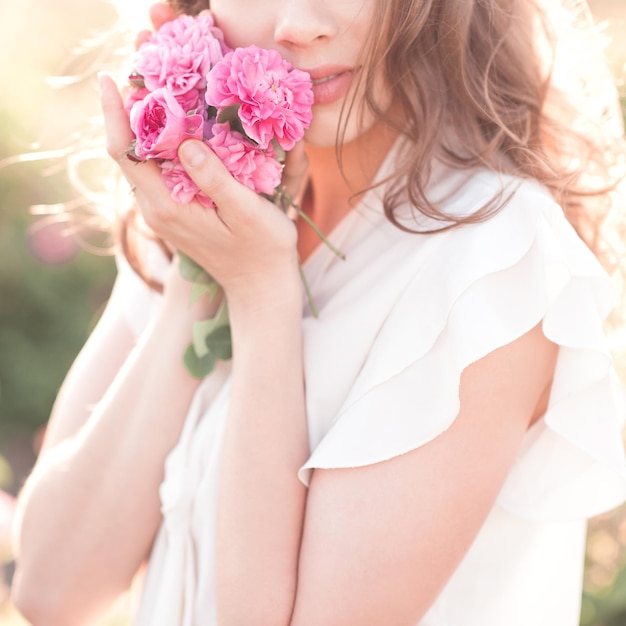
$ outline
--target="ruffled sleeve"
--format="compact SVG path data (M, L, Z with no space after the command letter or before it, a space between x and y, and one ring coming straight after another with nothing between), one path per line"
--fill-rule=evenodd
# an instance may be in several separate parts
M361 284L367 285L369 304L352 282L350 296L336 298L343 309L354 303L344 318L354 320L360 316L377 315L369 330L371 340L354 370L355 375L324 435L314 435L312 454L299 473L306 484L312 469L356 467L384 461L428 443L449 428L459 411L459 386L462 370L501 346L511 343L541 322L545 336L560 347L547 413L527 433L521 451L499 497L499 504L514 513L533 519L571 519L591 516L618 505L626 499L626 465L621 435L624 419L623 392L613 370L602 327L615 299L612 282L542 187L523 182L500 213L484 222L426 236L404 235L397 258L389 251L375 259L374 282L385 276L385 259L389 257L388 273L402 265L403 284L377 287L361 277ZM331 301L320 317L320 326L341 315ZM347 328L343 341L349 341L351 331Z

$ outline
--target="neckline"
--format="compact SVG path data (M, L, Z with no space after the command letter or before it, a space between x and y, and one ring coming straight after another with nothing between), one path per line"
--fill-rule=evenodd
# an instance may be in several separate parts
M391 166L395 159L400 142L398 137L391 146L373 178L372 183L359 200L336 224L329 233L324 233L325 237L336 247L347 255L346 251L341 248L351 230L352 223L360 216L365 208L372 210L372 199L378 196L383 197L385 186L383 182L390 172ZM317 274L316 267L326 261L326 267L334 259L340 260L321 239L318 244L301 265L303 271L313 274ZM379 204L375 202L375 211L379 213Z

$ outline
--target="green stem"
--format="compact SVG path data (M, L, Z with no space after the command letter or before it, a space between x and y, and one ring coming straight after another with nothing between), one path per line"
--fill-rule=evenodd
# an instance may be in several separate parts
M336 255L343 260L347 259L346 258L345 254L338 249L331 243L317 226L300 208L300 207L293 203L290 204L296 211L299 217L301 217L315 232L330 250Z
M301 263L299 260L298 265L300 274L307 298L312 313L315 318L318 318L319 314L316 306L307 280Z

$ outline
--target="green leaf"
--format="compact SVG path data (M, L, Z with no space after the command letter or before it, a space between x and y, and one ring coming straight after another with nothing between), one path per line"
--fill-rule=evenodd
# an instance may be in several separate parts
M194 282L191 289L190 298L190 306L197 302L203 295L208 294L211 300L216 296L219 290L219 286L217 282L213 282L209 284Z
M227 302L224 298L221 304L214 319L215 321L215 327L222 326L227 326L230 324L229 320Z
M200 358L196 353L193 344L189 344L184 354L183 360L186 368L192 377L198 379L202 379L213 371L216 361L215 357L209 353Z
M227 303L224 299L221 304L215 317L209 320L205 320L194 323L193 328L193 346L198 357L203 357L208 353L212 354L216 359L227 360L232 359L232 342Z
M275 138L273 138L271 143L277 155L276 158L280 163L284 163L286 158L286 153L284 149L280 146Z
M131 86L139 90L145 87L145 83L144 78L140 73L135 70L133 70L129 76L129 82Z
M237 104L226 107L220 111L217 117L218 123L228 123L231 131L237 132L244 136L248 141L256 146L257 142L248 136L246 133L241 120L238 114L241 104Z
M206 337L206 344L210 353L218 359L224 360L228 360L232 358L232 345L231 330L229 325L219 326Z
M126 155L129 160L134 163L144 163L147 161L137 156L136 151L137 141L133 140L126 151Z
M181 275L184 279L194 283L209 285L215 282L213 278L209 276L203 268L189 257L180 251L178 253L180 261L179 264L179 270Z
M240 104L237 104L226 107L220 111L217 117L218 123L228 123L230 124L238 122L240 123L238 113L241 106Z
M205 356L209 351L207 343L207 336L216 329L216 319L210 319L208 320L198 321L193 324L192 334L193 344L197 356L201 358Z

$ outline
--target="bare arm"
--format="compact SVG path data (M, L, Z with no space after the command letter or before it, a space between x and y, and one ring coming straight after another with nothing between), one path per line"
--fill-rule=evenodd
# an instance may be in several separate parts
M429 444L388 462L356 469L315 471L308 496L296 479L296 470L309 455L302 384L301 318L294 258L274 247L263 255L265 265L260 273L253 256L247 269L244 258L252 249L254 215L246 205L255 203L222 171L209 152L196 162L185 161L196 182L215 199L232 245L241 237L249 242L239 250L237 276L229 275L225 265L209 255L204 262L213 275L222 270L230 307L235 353L231 404L222 459L218 506L217 602L220 626L253 624L280 626L414 624L421 618L451 575L481 527L516 456L521 440L552 377L557 351L538 327L468 367L461 379L461 408L453 427ZM165 211L152 216L156 228L167 223ZM219 238L209 248L215 251Z
M188 288L183 286L173 270L166 284L164 301L158 315L108 386L104 380L95 387L107 389L83 427L84 397L70 393L80 385L70 380L54 424L55 438L21 496L20 557L14 593L19 607L39 626L70 626L86 622L125 588L147 554L160 521L158 487L162 479L164 458L178 439L197 382L190 379L181 362L181 354L190 336L193 319L207 316L207 310L188 311ZM290 318L288 337L296 342L286 361L280 348L279 368L272 366L267 373L299 381L293 396L298 436L303 432L301 367L298 338L301 312L293 305L300 297L294 226L281 211L246 188L236 184L224 168L217 169L221 176L207 189L216 200L234 186L239 195L233 205L244 211L215 211L193 204L182 207L173 202L155 163L133 164L125 157L131 136L121 99L110 79L103 79L103 105L110 151L131 183L137 186L136 195L149 225L176 248L186 252L203 265L225 288L231 306L233 327L247 328L250 317L240 319L239 310L252 311L264 286L284 285L284 297L272 300L272 308L283 303ZM235 377L244 386L251 371L249 358L260 354L258 347L274 348L251 329L251 336L234 342L244 373ZM94 351L80 363L87 381L105 356L111 337L93 339ZM114 362L127 347L118 325ZM262 393L257 399L269 409L276 398L276 384L266 401ZM298 542L302 515L292 517L298 527L289 548ZM197 163L194 169L214 173L210 163ZM305 491L295 480L289 481L299 492L302 507ZM104 369L113 372L117 365L111 361ZM260 297L260 312L269 300ZM289 555L293 571L297 562ZM246 343L255 349L247 353ZM280 340L283 331L274 334Z
M307 492L296 473L309 454L304 398L301 329L302 303L298 287L298 274L294 271L290 298L289 277L264 286L266 298L278 284L282 287L267 306L253 310L235 303L230 307L236 358L233 369L232 399L222 456L218 508L217 554L218 616L220 624L281 624L285 621L273 621L280 616L287 617L291 614L296 587L299 551Z
M493 505L542 394L551 381L557 348L546 339L539 327L467 368L461 379L461 410L452 428L425 446L389 461L361 468L315 471L306 500L306 513L301 489L294 484L297 468L305 459L306 434L294 420L305 420L292 396L301 388L287 375L284 386L273 377L285 371L280 359L297 362L287 321L276 311L272 343L283 346L283 356L272 355L260 373L255 366L264 353L249 346L261 346L263 340L247 337L250 363L238 366L232 392L239 392L229 414L229 431L223 456L220 501L218 580L218 603L221 626L238 626L246 623L301 626L382 626L388 624L412 626L422 618L455 569L476 536Z
M40 464L45 454L67 439L76 434L86 422L94 407L100 400L118 372L135 344L135 340L115 301L119 295L115 291L120 288L117 282L110 299L97 325L74 362L59 391L47 427L42 449L38 460ZM97 363L97 367L90 365Z
M491 509L515 457L536 406L552 377L557 351L538 327L468 367L462 375L460 392L461 410L450 429L424 446L389 461L362 468L314 471L308 498L293 626L328 624L335 626L413 626L426 613L470 546Z
M189 311L184 291L188 288L172 273L169 289L157 318L125 359L131 343L130 333L118 316L106 314L69 375L54 411L54 420L45 452L23 490L19 503L18 564L13 592L18 607L38 626L81 624L107 606L129 583L148 553L160 521L158 487L162 479L164 458L177 441L196 383L183 368L181 356L191 334L191 323L200 310ZM96 403L90 414L86 405Z
M196 143L202 154L193 156L181 149L181 159L195 180L218 203L217 211L205 211L198 206L174 207L168 199L155 164L130 165L121 156L130 136L121 103L109 84L105 110L113 141L112 155L119 151L120 164L137 189L147 222L154 230L202 264L223 285L229 300L235 350L232 400L223 454L219 502L217 585L220 626L266 624L271 626L412 624L423 615L464 554L492 506L541 395L551 378L556 350L537 328L469 367L461 380L461 411L453 427L431 443L392 461L358 469L316 471L308 495L294 476L307 455L300 330L301 317L293 225L282 214L234 181L211 153ZM78 482L58 486L77 508L86 489L81 470L91 477L88 487L105 511L120 507L125 515L145 515L138 528L132 522L118 534L127 551L125 566L130 572L144 556L156 506L146 493L119 502L119 485L126 485L139 458L142 479L130 484L131 489L147 484L156 489L165 451L177 438L180 426L171 415L183 415L192 392L176 372L167 369L179 354L181 337L170 332L164 346L161 335L180 314L166 310L116 379L72 458ZM87 547L96 551L105 528L97 515L91 515L96 528ZM92 468L108 461L106 485L100 483ZM70 545L79 565L90 563L76 549L87 530ZM55 512L55 523L61 530L71 519ZM173 377L180 389L173 399L166 395ZM155 441L145 442L145 432L155 432ZM137 389L157 390L156 398ZM100 446L115 453L114 463ZM118 437L121 426L128 428L122 440ZM116 582L126 573L118 568ZM69 619L49 623L73 624Z

